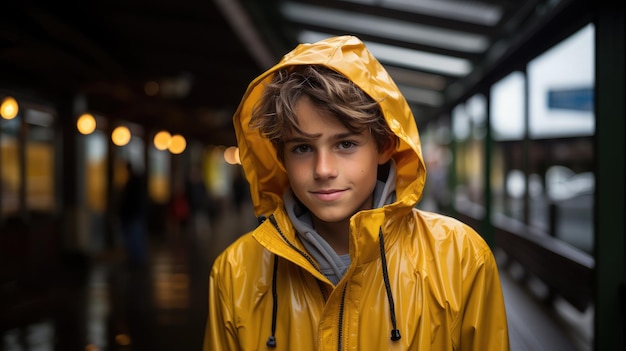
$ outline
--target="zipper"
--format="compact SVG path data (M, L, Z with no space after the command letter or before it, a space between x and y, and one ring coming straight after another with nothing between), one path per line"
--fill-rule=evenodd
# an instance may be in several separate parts
M343 345L342 339L343 337L343 323L345 307L345 299L347 288L347 283L346 283L343 288L340 306L339 308L338 327L338 340L337 349L338 351L342 351Z

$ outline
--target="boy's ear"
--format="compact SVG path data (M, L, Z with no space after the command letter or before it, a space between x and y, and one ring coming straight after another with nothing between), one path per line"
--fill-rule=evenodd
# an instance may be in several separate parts
M380 152L379 153L378 164L380 165L384 164L389 161L396 147L396 143L394 142L390 142L385 148L385 149Z

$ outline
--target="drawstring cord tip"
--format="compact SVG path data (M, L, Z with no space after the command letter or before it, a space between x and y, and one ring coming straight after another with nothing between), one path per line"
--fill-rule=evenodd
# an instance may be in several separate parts
M391 339L392 341L396 341L400 339L401 339L400 331L397 329L393 329L391 332Z
M267 341L266 344L268 347L272 347L272 348L276 347L276 341L274 336L270 336Z

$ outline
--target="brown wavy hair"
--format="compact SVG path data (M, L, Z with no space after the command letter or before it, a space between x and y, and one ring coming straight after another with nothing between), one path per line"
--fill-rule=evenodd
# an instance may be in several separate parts
M301 97L307 96L314 105L320 110L335 116L351 132L359 133L369 129L380 151L397 144L397 137L391 130L384 119L378 103L374 100L353 82L341 74L323 66L317 65L304 65L287 67L277 71L269 84L267 84L263 93L254 108L249 126L253 129L258 129L263 137L267 137L275 147L281 161L286 131L296 131L306 135L300 128L297 122L295 110L296 105Z

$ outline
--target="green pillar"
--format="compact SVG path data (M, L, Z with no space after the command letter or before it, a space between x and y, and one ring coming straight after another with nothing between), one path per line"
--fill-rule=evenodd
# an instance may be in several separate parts
M625 100L624 40L624 1L600 1L595 21L596 27L596 90L595 94L596 112L596 152L597 158L595 214L595 250L596 272L595 290L594 349L599 351L610 350L624 350L625 321L624 290L625 274L626 270L625 263L624 219L626 215L624 204L624 185L625 181L624 166L626 131L624 121L626 117Z

